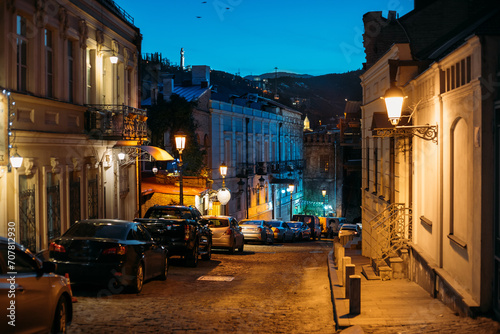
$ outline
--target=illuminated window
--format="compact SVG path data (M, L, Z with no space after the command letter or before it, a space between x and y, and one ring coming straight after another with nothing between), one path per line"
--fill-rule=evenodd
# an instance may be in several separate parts
M27 19L21 16L17 16L17 53L16 57L17 61L17 89L22 92L26 92L27 88L27 73L28 69L27 62L27 51L28 47L27 30Z

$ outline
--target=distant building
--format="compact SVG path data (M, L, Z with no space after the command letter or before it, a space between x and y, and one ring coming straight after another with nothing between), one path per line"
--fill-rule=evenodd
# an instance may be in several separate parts
M304 121L304 196L304 204L302 208L304 212L319 215L325 214L329 216L345 217L350 221L354 221L360 218L361 214L360 209L361 160L360 119L361 113L360 102L350 101L346 103L344 117L338 120L338 123L322 125L317 129L309 129L307 115ZM323 199L322 190L326 190L326 195Z
M269 99L253 94L245 94L241 96L219 94L211 90L210 77L210 70L208 66L192 66L191 72L176 73L175 79L170 73L162 72L157 63L161 60L161 56L153 57L156 62L147 56L148 80L143 81L143 92L146 97L141 104L144 108L161 99L168 100L172 93L196 103L193 113L197 127L196 132L198 141L207 154L206 164L209 171L208 179L212 181L205 189L196 184L185 187L187 203L195 205L205 214L230 214L238 219L251 218L270 219L274 218L289 219L291 204L294 212L298 212L302 204L302 180L299 176L302 168L302 128L301 113ZM218 202L216 192L222 185L219 167L223 162L229 167L225 180L226 186L231 192L231 199L227 205L223 206ZM174 187L160 187L146 183L143 188L156 189L157 192L172 192L179 191ZM165 134L165 149L170 152L176 150L172 143L168 142L169 134ZM290 194L287 189L290 183L294 183L295 187L290 203ZM175 196L168 196L164 193L161 198L168 201L175 200ZM150 203L154 203L154 195L148 194Z

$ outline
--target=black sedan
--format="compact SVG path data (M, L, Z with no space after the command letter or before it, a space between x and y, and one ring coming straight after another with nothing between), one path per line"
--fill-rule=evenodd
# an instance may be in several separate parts
M128 287L134 292L139 293L142 289L145 280L159 276L161 280L166 280L168 272L168 258L166 249L154 242L150 234L142 224L136 222L106 219L92 219L77 222L62 236L52 241L49 246L49 258L57 264L57 273L63 275L68 273L72 283L92 283L105 284L120 293L122 285Z

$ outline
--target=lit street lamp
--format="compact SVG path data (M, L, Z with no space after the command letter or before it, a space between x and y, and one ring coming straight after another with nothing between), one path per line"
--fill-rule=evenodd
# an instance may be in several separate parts
M184 205L183 202L183 188L182 167L183 165L182 160L182 152L185 148L186 139L186 135L181 131L179 131L174 135L177 151L178 149L179 155L179 174L180 196L180 205Z
M326 193L327 193L326 189L324 189L322 190L323 200L323 209L324 213L323 217L326 217L326 205L325 201Z
M224 189L225 185L225 177L227 174L227 166L223 161L220 166L220 174L222 178L222 186Z
M293 214L293 199L292 195L294 190L294 184L292 183L290 183L288 189L290 193L290 220L292 220Z

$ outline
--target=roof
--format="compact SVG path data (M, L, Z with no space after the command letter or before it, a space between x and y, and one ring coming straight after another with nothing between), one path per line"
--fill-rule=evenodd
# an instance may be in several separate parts
M194 101L200 98L203 94L209 90L211 89L207 87L203 88L200 86L175 86L172 94L176 94L184 98L189 102Z

